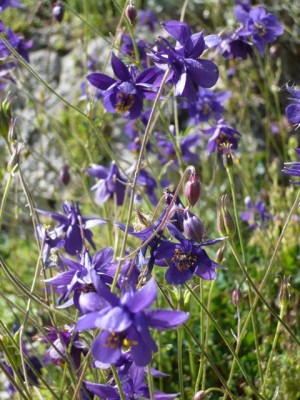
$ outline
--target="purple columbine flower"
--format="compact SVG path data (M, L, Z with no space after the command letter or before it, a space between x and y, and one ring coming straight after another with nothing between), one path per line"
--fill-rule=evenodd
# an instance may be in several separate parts
M300 177L300 162L298 162L288 162L284 164L284 167L283 172L288 175ZM300 152L300 148L297 148L296 151L299 159L300 161ZM300 181L295 181L297 182L293 182L293 184L300 185Z
M267 43L272 43L276 40L278 36L282 35L284 31L283 25L278 22L276 16L267 12L265 8L261 6L253 7L248 13L242 6L237 6L235 9L235 15L239 22L241 22L245 27L239 32L239 36L251 36L254 44L261 55L265 54L264 53L265 49Z
M111 283L112 281L111 277L107 275L107 272L112 265L113 251L111 248L103 248L95 254L93 258L90 255L87 249L83 251L79 262L74 261L61 256L61 260L69 269L52 278L46 279L45 282L56 287L63 293L59 299L59 303L66 301L72 292L74 294L72 299L63 304L63 307L67 307L73 304L84 314L95 310L95 307L99 306L98 301L99 299L97 295L94 300L93 294L86 296L87 293L94 293L97 285L97 280L100 279L105 283Z
M116 294L110 292L107 287L99 281L96 289L99 296L105 299L107 304L105 308L99 309L99 311L93 312L79 318L76 327L76 331L101 328L101 332L94 341L91 348L92 353L95 359L104 363L114 363L119 359L122 354L122 348L130 349L135 364L139 366L145 366L151 362L153 351L157 351L157 347L150 334L149 327L160 330L173 328L183 323L189 318L189 314L180 311L164 310L160 309L154 310L148 308L156 299L157 289L155 280L153 277L142 289L138 290L131 288L127 291L123 292L119 299Z
M122 385L123 393L126 400L150 399L150 394L148 386L145 380L145 368L136 366L132 361L127 363L122 365L117 368L120 381ZM98 384L84 381L87 389L98 397L103 400L121 400L118 388L114 381L111 385ZM154 400L167 400L176 398L178 394L166 394L158 391L154 391ZM153 375L161 377L166 376L158 371L151 370Z
M7 40L14 49L28 62L29 62L28 49L32 46L32 42L30 41L25 41L23 37L19 36L8 28L5 27L2 21L0 21L0 33L5 33L6 35ZM11 53L11 52L6 46L2 40L0 40L0 57L3 58L8 57Z
M17 8L19 8L23 5L17 0L0 0L0 12L1 12L10 7Z
M191 133L181 139L179 144L182 157L183 161L187 164L194 164L199 163L199 156L190 150L198 145L201 140L201 136L198 134ZM160 163L165 163L167 159L167 161L173 160L177 166L178 162L176 152L174 145L169 138L167 134L160 132L155 132L155 136L157 141L158 148L162 149L162 153L158 153L158 159ZM169 129L170 134L175 135L174 126L170 126Z
M271 219L271 217L267 210L267 209L264 203L259 199L254 204L249 196L248 195L245 199L245 203L246 209L247 211L240 213L240 218L242 221L246 221L248 224L250 229L253 230L259 227L261 227L265 224L267 220Z
M212 118L218 121L222 117L224 109L224 105L225 101L229 99L231 95L231 91L221 91L217 92L207 89L199 88L199 100L192 102L188 102L184 104L184 108L187 108L190 118L190 124L198 124L201 122L207 122Z
M115 197L117 205L119 206L123 205L126 188L127 180L120 172L116 164L112 162L109 170L103 166L92 164L92 168L87 169L87 173L91 176L98 178L100 180L90 189L95 191L95 200L97 204L101 205L109 199Z
M58 249L64 246L64 239L59 236L55 230L51 231L50 231L43 226L44 225L39 224L37 227L37 235L42 244L43 248L42 253L42 257L44 264L44 268L50 267L56 265L56 264L57 263L52 260L55 258L55 253L54 249ZM53 251L53 254L50 253Z
M212 245L225 239L221 238L207 241L200 244L185 238L175 226L169 224L168 228L171 234L180 243L174 243L170 241L163 241L159 246L155 253L155 257L157 261L166 260L165 264L160 262L159 266L167 267L165 278L170 284L183 284L196 275L205 280L214 280L216 277L216 268L221 266L210 259L201 246Z
M231 58L245 60L249 56L253 55L253 48L252 44L248 42L244 36L239 36L239 32L241 31L241 27L238 30L225 36L217 48L224 58L229 59L233 59Z
M292 101L292 104L288 105L285 111L286 115L290 122L298 127L300 126L300 91L293 89L288 87L287 89L289 93L293 96L288 99Z
M203 133L211 135L207 145L207 148L210 153L217 151L221 154L223 154L224 146L230 146L230 150L236 150L238 146L238 140L241 135L238 131L226 124L222 118L214 127L204 130Z
M147 26L152 33L154 33L155 29L156 26L158 22L156 17L153 11L141 11L143 10L139 11L137 16L139 24L139 25L143 26Z
M167 31L180 45L177 47L172 46L168 40L161 38L159 42L159 51L152 50L151 56L156 66L162 70L156 79L153 85L160 86L164 71L171 66L171 71L167 80L169 82L171 81L175 87L175 95L186 97L192 101L198 99L198 87L211 88L216 82L219 75L218 68L212 61L199 58L205 49L215 46L221 41L217 35L211 35L204 38L202 31L193 35L189 26L183 22L173 21L169 21L162 24Z
M106 110L111 113L118 113L122 115L126 118L133 119L138 118L143 109L143 100L151 91L151 85L147 83L147 81L151 75L152 67L139 73L135 67L127 67L113 52L112 54L111 64L114 73L118 79L118 81L102 73L93 73L87 76L88 81L94 86L103 91L103 105Z
M64 250L71 255L74 255L83 249L84 240L86 239L95 250L95 245L92 239L93 234L90 230L92 227L105 224L108 221L97 217L82 217L78 202L77 203L65 201L62 206L63 211L65 215L54 212L52 212L41 210L36 210L42 214L47 215L59 223L53 230L57 238L64 235Z
M75 369L78 370L80 366L80 362L81 354L85 355L88 351L86 344L80 340L77 332L74 332L74 327L67 329L63 330L59 330L52 327L47 333L47 337L42 337L40 340L45 343L49 343L50 340L53 344L47 351L44 357L44 365L49 365L47 364L52 363L56 365L63 366L65 362L65 358L68 352L73 362ZM70 349L71 340L72 341L72 345Z
M127 34L123 34L122 37L121 47L121 51L126 54L133 59L135 59L135 53L133 43L131 36ZM137 40L136 43L142 65L145 69L147 66L147 55L146 50L149 46L149 45L146 41L142 40Z

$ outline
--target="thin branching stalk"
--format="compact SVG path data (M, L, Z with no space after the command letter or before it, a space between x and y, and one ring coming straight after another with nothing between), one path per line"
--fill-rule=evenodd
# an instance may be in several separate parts
M123 240L120 253L120 257L117 268L111 288L112 292L115 290L122 264L122 257L124 257L131 218L133 210L134 201L137 182L142 162L143 157L146 147L148 141L152 130L152 125L154 116L165 84L167 79L170 72L170 68L168 68L162 80L162 82L155 99L153 105L145 131L138 158L136 164L134 176L131 188L131 194L129 202L128 210L127 219Z
M203 308L205 313L206 313L222 338L224 342L230 351L244 376L246 381L258 398L264 399L264 397L257 391L240 360L238 356L233 347L227 338L225 333L218 322L216 320L206 307L197 296L194 291L189 285L185 284L185 286L189 291L198 304Z
M264 375L264 377L261 388L261 392L264 396L267 387L269 375L270 373L271 367L273 360L274 352L277 345L278 340L281 326L281 322L279 321L278 320L276 330L273 341L272 346L267 365ZM280 310L280 318L282 319L284 315L285 310L285 306L281 303Z
M154 393L153 379L151 371L151 364L148 364L147 369L148 386L149 390L150 398L150 400L155 400Z
M116 383L118 388L119 394L121 400L126 400L123 390L121 382L119 378L118 373L114 365L112 363L111 368L112 372Z

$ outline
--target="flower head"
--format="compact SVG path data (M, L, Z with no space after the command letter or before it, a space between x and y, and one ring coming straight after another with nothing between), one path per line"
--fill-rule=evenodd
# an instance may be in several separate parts
M168 40L161 38L159 42L159 51L152 50L151 56L156 66L162 70L160 76L156 79L155 84L159 86L165 71L169 66L171 70L167 80L175 85L175 95L186 97L190 100L198 100L198 86L208 88L213 86L217 81L219 74L217 67L211 60L198 59L205 49L217 45L220 40L218 36L212 35L204 38L203 31L193 35L189 26L183 22L173 21L169 21L162 24L169 34L179 43L179 47L174 47Z
M261 6L257 6L252 8L248 11L240 5L235 8L235 14L237 18L244 26L244 27L239 33L240 36L251 36L254 44L261 55L265 54L264 53L266 44L274 42L278 36L282 35L284 31L283 25L278 22L276 16L267 12L265 8Z
M92 353L95 359L105 363L114 363L122 356L122 348L126 349L130 349L135 364L139 366L144 366L151 362L153 351L157 351L157 347L150 334L149 328L160 329L166 329L175 327L183 323L188 319L189 315L181 311L161 310L152 310L148 308L156 299L156 283L153 277L142 289L137 290L132 287L128 290L123 292L119 299L116 294L110 292L105 285L100 282L96 289L99 296L103 298L106 302L106 307L99 309L99 311L93 312L79 318L76 328L77 331L100 328L102 331L96 338L92 345Z
M292 96L288 99L292 101L292 103L291 104L287 106L286 111L287 118L288 118L290 122L298 127L299 125L300 127L300 91L291 88L287 88L287 89Z
M216 268L220 266L210 259L202 246L215 244L224 239L209 240L200 244L185 238L176 228L176 227L170 224L168 228L173 237L177 239L179 243L175 243L166 240L161 243L155 253L156 260L166 260L165 265L158 264L167 267L165 277L168 282L172 284L183 284L196 275L206 280L212 280L216 278Z
M207 146L208 151L211 153L217 150L221 154L223 154L223 149L224 145L230 145L231 150L236 150L238 146L238 140L241 135L238 131L226 124L223 119L218 121L218 123L212 128L206 129L203 133L212 135L209 140Z
M92 190L95 190L95 200L97 204L101 205L109 199L115 196L117 205L119 206L123 205L125 193L127 180L120 172L116 164L112 162L109 170L101 165L92 164L92 168L87 169L87 173L91 176L98 178L99 180L92 188Z
M47 215L59 223L53 230L55 237L54 239L63 235L65 252L74 255L82 250L84 242L86 239L94 249L95 247L92 237L93 235L89 228L96 226L105 224L106 220L96 217L82 217L78 202L77 203L65 201L62 206L64 214L60 214L55 212L51 212L42 210L37 210L39 213Z
M300 177L300 162L298 162L289 162L284 164L284 167L283 172L288 175ZM300 148L297 148L296 151L299 159L300 161L300 152ZM297 182L293 182L293 184L300 185L300 181L295 181Z
M247 222L249 226L249 228L253 230L259 227L261 227L265 224L267 220L271 219L271 217L267 210L267 209L264 203L259 199L254 204L249 196L248 195L245 199L245 204L247 211L240 213L240 219Z
M17 0L0 0L0 12L4 11L7 8L11 7L18 8L22 6L22 4Z
M138 118L143 109L143 100L147 92L150 92L150 84L147 83L145 78L147 70L138 73L135 67L130 68L125 65L113 52L111 62L113 71L118 80L116 80L102 73L91 73L87 78L92 85L103 91L103 105L106 110L111 113L118 113L125 117L125 118L132 119Z

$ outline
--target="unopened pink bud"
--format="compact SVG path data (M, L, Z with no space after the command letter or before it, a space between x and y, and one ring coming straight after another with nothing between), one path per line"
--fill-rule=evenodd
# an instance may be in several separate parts
M205 399L206 395L205 391L201 390L197 392L193 398L193 400L201 400Z
M232 303L236 306L241 303L242 299L242 294L239 288L237 286L233 291L231 295L231 299Z
M194 206L196 204L200 197L201 191L201 184L198 176L196 173L192 173L189 178L185 186L184 191L185 196L190 205L190 206Z

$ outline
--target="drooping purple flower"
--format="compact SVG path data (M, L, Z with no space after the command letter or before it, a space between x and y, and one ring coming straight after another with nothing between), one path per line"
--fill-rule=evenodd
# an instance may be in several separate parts
M214 280L216 277L216 268L221 266L209 258L202 246L212 245L224 239L216 239L207 241L200 244L185 238L177 228L169 223L168 228L173 237L177 239L178 243L166 240L161 243L155 253L155 259L161 261L166 260L165 264L160 262L159 266L167 267L165 278L170 284L183 284L196 275L205 280Z
M17 8L19 8L23 5L17 0L0 0L0 12L1 12L10 7Z
M123 33L122 37L121 46L121 51L126 54L133 59L135 59L135 52L131 36ZM136 44L139 54L139 55L143 68L147 68L147 55L146 50L149 46L149 44L143 40L136 40Z
M182 157L183 161L187 164L191 164L199 163L199 156L192 149L200 143L201 137L199 134L191 133L181 139L179 144ZM159 132L155 132L154 134L156 138L158 147L163 150L158 155L158 159L160 163L173 160L176 165L178 164L177 154L173 142L169 138L169 136L165 133ZM169 126L169 133L174 136L175 132L174 126ZM175 135L174 140L176 140Z
M217 92L207 89L199 88L199 97L198 101L188 102L183 106L188 109L191 124L198 124L201 122L206 122L213 118L217 121L221 118L224 110L223 106L225 101L228 100L232 93L228 91L221 91Z
M32 46L32 42L30 41L25 41L23 37L18 35L8 28L5 27L2 21L0 21L0 33L5 33L7 41L10 43L11 47L13 47L20 55L22 57L29 63L28 49ZM4 58L8 57L11 53L11 52L0 38L0 58ZM8 63L11 67L15 66L15 63Z
M139 25L143 26L147 26L152 33L154 33L156 26L158 23L157 19L153 11L148 11L140 10L138 13L137 17L138 19Z
M202 131L206 134L211 135L207 145L207 148L210 153L217 151L223 155L224 147L229 145L231 150L236 150L238 146L238 140L241 135L238 131L226 124L222 118L214 127Z
M156 300L156 283L153 277L142 289L138 290L131 288L127 291L123 292L120 298L115 294L110 292L107 287L99 281L96 289L99 296L103 298L107 303L106 307L90 313L79 318L76 327L77 331L100 328L101 332L94 341L91 348L94 358L100 362L109 363L114 363L119 359L122 354L122 348L128 349L130 347L132 356L136 365L140 366L144 366L150 363L152 358L152 352L157 351L157 347L150 334L149 328L160 329L168 329L173 328L185 322L189 316L188 314L180 311L164 310L160 309L154 310L147 308Z
M118 113L125 117L125 118L132 119L138 118L143 109L143 100L151 91L151 85L147 82L149 78L149 73L152 69L145 70L139 73L135 67L128 67L112 52L111 66L118 80L116 80L102 73L93 73L87 76L88 81L94 86L103 91L103 105L106 110L111 113Z
M131 360L125 360L125 364L118 365L117 370L122 387L125 400L138 400L142 398L146 399L150 399L150 394L148 386L145 380L145 368L136 366ZM118 388L114 380L111 385L106 385L89 382L84 382L89 391L96 395L98 397L103 400L121 400ZM154 391L154 399L159 400L167 400L176 398L178 394L166 394L158 391ZM161 377L166 375L152 369L153 374ZM122 362L123 360L125 357L122 357Z
M141 136L144 131L146 126L148 122L151 109L149 109L142 113L141 114L139 118L135 120L129 120L126 125L124 130L129 139L128 148L131 151L137 153L140 151L141 145ZM148 141L146 147L147 151L151 150L152 145L151 145L150 141Z
M50 253L55 250L51 250L53 249L58 249L64 246L64 239L60 237L56 231L54 230L50 231L43 226L44 225L39 224L37 227L37 235L42 244L42 258L44 263L44 267L46 268L56 264L53 261L53 257L55 255Z
M245 60L249 56L253 55L253 48L252 50L253 45L247 41L245 37L239 35L241 28L238 29L238 30L223 37L221 42L217 48L217 50L221 53L224 58L229 59L233 59L231 58Z
M54 212L51 212L43 210L36 210L42 214L47 215L59 223L53 230L57 238L63 235L65 252L74 255L83 249L84 240L87 240L94 249L96 248L92 239L93 234L89 229L95 226L105 224L106 220L96 217L82 217L78 202L77 203L65 201L62 206L63 211L65 215Z
M218 68L211 60L199 59L204 50L210 47L216 46L220 41L219 37L215 35L204 37L203 32L193 34L189 26L183 22L173 21L169 21L162 24L167 31L180 45L177 47L172 46L168 40L161 38L159 42L159 51L152 50L151 56L157 67L161 69L161 73L156 78L153 84L159 87L166 68L171 67L171 71L168 77L167 81L172 82L175 87L175 95L186 97L192 101L198 99L198 87L211 88L216 82L219 75Z
M292 101L293 102L289 105L288 105L285 111L286 115L290 122L298 127L299 125L300 127L300 91L287 87L288 92L293 96L288 99Z
M79 261L77 262L61 256L61 260L68 268L68 270L61 273L52 278L46 279L45 282L58 288L62 294L59 299L60 304L67 300L71 293L73 293L73 299L66 302L63 306L69 306L73 304L84 314L95 310L95 307L99 307L99 297L94 298L93 294L97 285L97 280L101 279L105 283L111 283L112 279L107 274L108 269L111 267L113 254L113 250L110 248L103 248L94 255L94 257L91 257L87 249L83 251ZM93 293L87 297L86 293Z
M242 7L238 5L235 9L235 15L239 22L240 22L244 25L243 29L239 32L239 36L251 36L253 43L256 47L259 53L263 56L265 49L267 43L272 43L276 40L278 36L282 35L284 31L283 25L278 22L276 16L267 12L265 8L261 6L252 7L249 12Z
M92 168L88 168L87 172L89 175L99 179L99 181L90 189L95 191L95 199L96 203L100 205L104 203L109 199L115 197L117 206L123 205L126 188L127 180L120 172L116 164L112 162L109 169L99 165L92 164Z
M78 370L80 366L80 362L81 354L85 355L88 351L86 344L80 340L77 332L74 332L74 327L68 327L68 329L60 330L56 328L50 328L46 335L47 337L42 337L40 340L45 343L49 343L50 340L53 344L47 351L44 357L44 365L49 365L47 364L52 363L56 365L63 366L65 362L65 358L67 354L69 354L74 364L75 369ZM70 345L72 341L72 345Z
M264 203L259 199L254 204L249 196L248 195L245 199L245 203L246 209L247 211L240 213L240 218L242 221L246 221L248 224L250 229L253 230L257 228L261 228L266 222L266 221L271 219L271 217L267 210L267 209Z
M300 177L300 161L297 162L288 162L284 164L284 167L283 172L288 175ZM300 160L300 148L298 148L294 150L296 150L299 160ZM300 185L300 181L295 181L297 182L292 182L293 184Z

